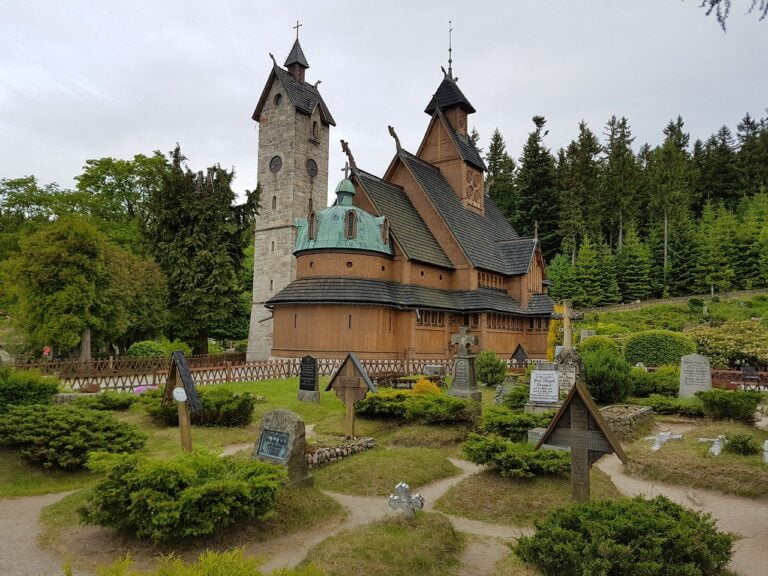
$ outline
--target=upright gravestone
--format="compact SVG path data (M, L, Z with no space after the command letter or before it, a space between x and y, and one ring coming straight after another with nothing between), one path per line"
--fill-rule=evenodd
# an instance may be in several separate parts
M544 363L537 365L537 369L531 372L529 394L529 400L525 405L523 410L527 413L540 413L553 410L559 408L559 375L556 365L548 363Z
M264 461L283 465L287 468L290 484L312 485L313 479L309 476L306 455L306 442L304 422L300 416L288 410L278 409L264 415L261 421L259 431L259 438L255 445L254 458Z
M481 401L482 395L477 386L477 384L474 361L475 357L469 354L469 347L477 343L476 338L467 334L467 327L461 326L459 334L454 334L452 338L452 344L459 344L459 355L454 359L452 387L449 394L456 397L471 398L476 401Z
M300 401L319 403L320 398L319 387L319 369L317 359L307 354L301 360L299 375L299 388L297 398Z
M682 357L680 365L679 398L686 398L693 397L697 391L711 390L711 371L709 359L707 357L697 354L691 354Z
M559 376L559 385L561 392L568 393L574 385L583 372L583 368L580 356L573 348L563 348L556 356L556 365Z

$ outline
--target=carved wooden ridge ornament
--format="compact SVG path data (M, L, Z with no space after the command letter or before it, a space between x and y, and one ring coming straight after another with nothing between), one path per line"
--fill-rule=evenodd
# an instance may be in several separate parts
M618 440L589 394L584 384L577 380L565 400L536 446L536 451L544 444L571 448L571 475L572 499L578 501L590 500L590 466L605 454L614 452L623 463L627 464L627 458Z
M350 352L332 376L325 391L333 390L346 407L345 426L345 437L354 438L354 404L363 399L369 391L375 393L377 389L367 372L354 353Z

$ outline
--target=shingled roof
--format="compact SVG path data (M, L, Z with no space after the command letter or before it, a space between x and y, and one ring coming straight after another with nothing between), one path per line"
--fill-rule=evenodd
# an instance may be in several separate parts
M320 277L295 280L266 303L268 309L281 304L338 304L383 305L401 309L434 309L458 312L496 312L520 315L549 316L553 308L552 300L545 294L534 295L528 307L524 307L505 293L489 289L480 289L472 291L450 291L368 279L354 278Z
M365 171L357 170L359 177L359 182L381 215L386 216L389 222L390 230L404 251L409 259L415 260L447 268L453 268L452 263L441 248L430 230L401 187L387 182Z
M459 106L468 113L472 113L477 112L458 87L455 81L446 74L443 80L436 91L425 110L426 113L432 115L437 108L444 110L454 106Z
M298 38L297 38L284 64L285 67L291 66L293 64L298 64L306 68L310 68L299 42Z
M453 126L446 116L438 109L435 113L443 122L446 128L454 142L463 160L480 169L486 171L487 168L478 150L470 137L455 130Z
M316 107L320 108L321 119L327 124L335 126L336 124L322 97L314 85L304 82L298 82L285 70L276 65L274 65L252 117L257 123L273 82L276 78L280 81L291 104L299 111L310 116Z
M464 208L460 200L438 168L403 150L399 153L402 160L411 171L420 185L455 236L464 252L475 267L507 275L524 274L529 268L521 263L531 263L531 240L522 241L489 196L484 197L484 213L480 214Z

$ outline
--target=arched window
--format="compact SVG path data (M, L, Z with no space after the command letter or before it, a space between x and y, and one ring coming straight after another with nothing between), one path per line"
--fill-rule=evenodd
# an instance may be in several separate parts
M308 213L310 213L310 215L313 211L313 200L311 196L308 200Z
M389 224L387 219L385 218L382 225L381 229L382 239L382 244L388 244L389 238Z
M356 223L357 217L354 211L351 210L347 212L345 218L345 234L346 238L351 239L355 238L356 234Z
M282 98L282 94L278 93L274 96L274 97L273 101L275 106L279 106L281 104Z
M317 222L316 215L313 211L309 216L308 221L308 235L310 240L316 239L317 233Z
M275 210L277 207L277 198L278 197L274 196L272 198L272 210Z
M319 126L317 121L313 121L312 128L312 138L317 139L315 140L319 139Z

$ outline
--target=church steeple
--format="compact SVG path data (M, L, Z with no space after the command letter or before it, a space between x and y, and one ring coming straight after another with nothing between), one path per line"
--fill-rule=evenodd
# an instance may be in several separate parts
M302 26L297 20L297 24L294 28L297 30L296 39L290 52L284 64L290 75L298 81L303 83L304 81L305 70L309 68L309 65L301 47L298 36L299 32L299 28Z

